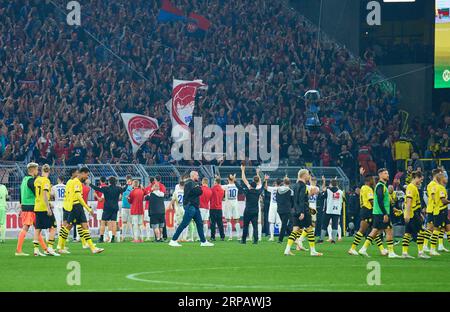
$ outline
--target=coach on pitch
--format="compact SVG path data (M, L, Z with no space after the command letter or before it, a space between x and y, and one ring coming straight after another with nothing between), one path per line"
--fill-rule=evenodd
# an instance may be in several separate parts
M176 247L181 247L182 245L177 242L178 239L183 230L189 225L192 219L193 219L196 224L198 235L200 239L202 247L210 247L215 245L207 241L204 234L203 227L203 223L201 215L199 208L199 198L202 194L202 190L200 185L198 181L199 179L199 175L197 171L192 171L190 174L190 178L185 181L183 201L184 210L185 210L183 219L181 223L178 227L172 239L169 244L169 246Z

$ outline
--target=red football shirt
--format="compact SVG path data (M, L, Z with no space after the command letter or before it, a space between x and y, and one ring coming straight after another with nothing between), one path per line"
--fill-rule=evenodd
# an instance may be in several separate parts
M104 208L104 198L103 200L103 201L98 201L97 199L97 209L102 209ZM103 193L96 191L95 190L95 194L99 197L104 197ZM104 187L108 185L104 183L103 183L102 183L98 186L100 187Z
M90 193L91 188L88 186L84 184L82 184L82 196L85 202L87 203L88 201L89 191Z
M129 201L131 205L130 212L131 215L143 215L144 213L143 201L144 199L144 190L140 188L135 188L130 192L129 197Z
M222 201L224 197L225 192L221 185L216 184L211 188L212 194L210 204L210 209L221 210L222 208Z
M202 192L202 194L199 199L200 203L199 204L199 208L210 209L210 204L212 193L211 189L207 186L203 185L201 186Z

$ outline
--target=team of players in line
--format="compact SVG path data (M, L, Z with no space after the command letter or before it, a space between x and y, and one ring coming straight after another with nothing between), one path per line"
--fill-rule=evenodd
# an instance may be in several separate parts
M35 226L33 242L35 256L50 255L57 256L63 253L70 253L65 245L71 228L75 226L85 248L89 248L94 253L100 253L104 249L95 247L90 236L85 210L93 216L93 212L82 196L83 183L88 179L89 171L86 167L73 172L65 187L63 202L63 213L56 253L54 246L57 224L49 198L54 196L49 178L50 168L47 164L42 167L42 174L38 177L38 164L30 163L27 168L28 174L22 181L20 194L21 214L23 229L19 234L16 255L21 256L28 255L22 251L23 242L31 224ZM307 237L311 256L322 256L315 250L314 231L314 218L317 211L311 199L319 193L314 176L312 180L308 170L299 170L297 182L291 187L289 178L276 182L274 186L267 186L268 175L264 180L264 188L271 193L271 202L269 210L270 236L272 241L274 224L281 223L280 243L291 228L285 252L286 255L293 255L291 248L295 242L298 250L307 250L302 243ZM412 238L416 239L420 258L429 258L424 252L429 251L431 256L439 255L438 251L445 250L442 243L444 232L450 238L450 228L448 216L446 184L448 178L437 168L433 173L433 179L427 187L428 203L426 210L426 228L422 215L421 202L418 189L424 179L420 172L414 172L412 181L407 187L404 214L406 226L402 244L402 258L414 258L407 253ZM386 184L390 174L384 169L379 169L378 182L373 191L374 177L367 177L360 196L361 210L361 224L348 254L368 256L367 249L374 241L378 246L382 255L387 255L391 258L398 257L393 250L393 236L389 195ZM202 180L202 194L200 198L200 209L205 234L208 228L208 221L211 221L211 240L215 240L217 226L221 239L225 239L223 215L227 221L228 240L233 240L232 221L234 221L237 239L246 242L240 235L240 213L238 205L238 191L243 189L236 184L236 175L231 175L227 178L228 184L222 186L219 176L215 179L213 188L209 188L207 179ZM142 229L144 218L143 200L156 196L157 200L151 206L162 206L159 213L150 216L151 224L157 240L161 241L165 210L163 196L158 183L154 183L150 194L146 196L138 182L129 180L128 186L116 193L130 192L124 195L126 199L138 213L132 216L134 242L143 238ZM332 223L332 242L336 239L338 219L341 213L344 194L333 183L328 189L323 186L322 191L326 192L325 211L322 233L324 237L325 224ZM244 235L254 236L254 243L261 239L261 200L258 207L252 212L252 218L245 218L249 215L248 202L244 211ZM176 187L168 208L175 211L175 226L180 225L184 215L183 202L184 179ZM255 189L262 189L261 179L258 171L253 180ZM360 250L355 250L370 227L372 228ZM48 237L46 245L41 232L48 228ZM388 249L384 248L381 237L385 232ZM183 231L179 239L187 241L187 231ZM107 220L102 218L103 222L117 220L117 214ZM242 167L242 175L245 180L245 167ZM248 188L253 188L248 181ZM39 244L44 252L39 251ZM102 188L95 187L98 192Z
M426 193L428 199L427 206L423 209L419 191L424 179L422 172L418 171L412 173L412 181L406 186L406 201L403 213L405 224L405 232L402 242L402 258L415 258L408 253L411 240L415 237L418 249L418 257L426 259L432 256L439 256L439 251L447 251L443 245L444 232L450 242L450 229L448 213L448 206L450 202L447 197L446 185L448 181L441 169L434 169L432 173L433 179L427 186ZM367 251L372 242L376 242L382 255L387 255L391 258L401 257L393 252L393 232L391 218L390 202L386 183L389 179L389 172L385 169L380 169L378 173L379 181L373 190L374 177L365 177L365 185L361 188L360 197L361 208L360 213L361 221L359 230L356 234L352 245L348 253L352 255L361 255L368 256ZM355 250L371 226L372 228L365 241L362 248L357 251ZM388 251L384 249L380 235L385 231ZM429 256L424 252L429 252Z

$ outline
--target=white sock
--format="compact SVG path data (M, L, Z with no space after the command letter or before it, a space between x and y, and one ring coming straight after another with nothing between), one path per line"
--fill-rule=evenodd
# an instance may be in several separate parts
M238 221L235 223L236 233L237 238L240 238L241 236L241 229L239 221Z
M258 226L258 240L261 241L262 239L262 224L259 223Z
M133 224L132 226L133 230L133 240L138 240L138 225L134 223Z
M227 222L227 233L229 238L232 238L232 226L231 222Z
M342 238L342 230L340 224L338 224L338 239L341 240Z
M149 239L151 238L150 224L148 222L145 227L146 229L146 238Z
M328 234L328 238L331 239L332 237L332 229L331 225L328 225L327 230Z
M206 238L208 230L208 225L206 224L204 224L203 227L204 234L205 238Z
M254 231L252 224L249 224L249 233L248 231L249 235L248 233L249 237L247 238L252 239L253 239L253 229Z
M269 226L270 238L273 239L274 237L274 231L275 225L274 223L270 223Z

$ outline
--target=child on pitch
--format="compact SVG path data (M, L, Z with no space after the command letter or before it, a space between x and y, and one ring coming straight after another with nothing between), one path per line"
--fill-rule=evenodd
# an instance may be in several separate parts
M156 182L152 187L152 192L144 198L149 201L149 210L150 224L155 234L155 242L163 242L162 236L162 232L165 222L165 210L164 197L164 193L160 191L160 186Z

